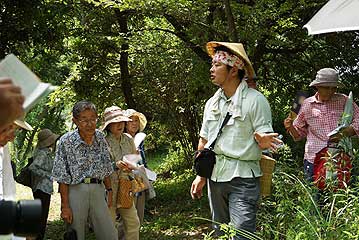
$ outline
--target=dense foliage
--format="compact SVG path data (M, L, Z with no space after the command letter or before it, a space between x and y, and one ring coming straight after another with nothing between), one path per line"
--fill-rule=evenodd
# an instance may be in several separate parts
M101 113L104 108L115 104L124 108L133 108L144 113L148 119L146 147L149 153L165 149L170 151L168 159L160 169L162 179L174 178L184 186L189 183L187 170L191 167L191 153L196 148L204 103L216 90L209 80L210 60L205 51L205 43L211 40L243 42L256 71L259 90L267 96L271 104L275 131L284 134L291 156L284 154L281 160L281 172L298 175L301 171L302 144L294 144L287 136L282 125L297 90L310 90L307 85L321 67L334 67L340 71L342 80L345 86L341 91L347 94L349 89L356 93L358 89L359 32L348 32L309 36L303 26L327 0L247 0L241 1L189 0L4 0L0 3L0 59L9 53L14 53L46 82L50 82L60 87L27 115L26 120L36 128L34 132L20 133L14 145L18 166L22 166L36 142L36 131L45 127L62 134L71 127L71 107L77 100L88 99L94 102ZM262 202L260 221L263 239L312 239L317 237L323 239L335 239L334 230L349 224L351 230L341 235L341 239L355 239L359 232L350 221L357 221L355 211L346 213L345 203L358 209L357 198L349 191L329 198L336 203L331 213L344 214L348 220L338 217L334 224L333 218L324 216L317 221L307 217L310 203L304 195L300 184L287 175L278 173L275 177L275 193L272 200ZM289 225L290 221L305 223L307 218L312 225ZM288 190L287 183L294 187ZM302 232L306 235L293 236ZM165 188L159 183L159 189ZM180 188L176 194L182 194ZM293 212L294 203L297 211Z

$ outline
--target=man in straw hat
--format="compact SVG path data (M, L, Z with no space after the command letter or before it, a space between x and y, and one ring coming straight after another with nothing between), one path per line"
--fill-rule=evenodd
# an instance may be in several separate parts
M207 149L216 138L218 131L228 112L230 116L228 122L223 128L222 133L217 139L214 149L216 156L216 162L210 180L198 175L192 183L191 192L192 198L201 198L202 190L207 181L209 200L216 234L221 235L218 223L229 223L237 229L236 239L247 239L248 234L255 232L257 204L260 194L259 178L262 174L259 163L262 149L275 149L280 140L275 137L279 135L273 132L270 106L265 97L253 88L249 88L244 78L253 79L254 71L242 44L238 43L216 42L209 42L206 49L212 58L212 65L210 73L212 83L219 87L218 91L208 100L205 106L198 150Z
M85 228L88 218L90 218L97 239L115 240L117 237L115 226L111 219L109 208L112 203L112 192L110 176L113 171L110 155L104 135L100 131L96 129L96 125L98 117L96 108L94 104L88 101L80 101L75 104L72 111L73 117L73 122L78 126L76 130L68 132L60 138L57 148L52 174L53 180L57 181L60 185L61 205L61 217L76 231L78 240L85 240ZM107 204L105 198L105 189L107 193Z
M295 120L294 121L289 117L284 120L284 125L288 132L293 138L296 141L306 138L307 139L305 147L304 162L304 171L306 179L311 183L313 180L313 165L316 154L327 145L329 141L337 142L343 136L349 136L358 135L359 131L359 107L353 102L353 120L351 125L343 129L340 134L334 135L330 137L328 134L337 127L339 119L343 113L345 104L348 97L343 94L336 93L338 85L339 77L338 72L331 68L323 68L318 71L315 79L308 86L315 87L317 91L314 96L305 99Z

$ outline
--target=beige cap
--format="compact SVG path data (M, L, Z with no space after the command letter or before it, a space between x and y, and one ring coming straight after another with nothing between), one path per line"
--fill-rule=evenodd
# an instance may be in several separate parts
M51 130L47 129L42 129L38 134L38 140L37 147L40 148L48 147L54 144L59 137L59 135L52 132Z

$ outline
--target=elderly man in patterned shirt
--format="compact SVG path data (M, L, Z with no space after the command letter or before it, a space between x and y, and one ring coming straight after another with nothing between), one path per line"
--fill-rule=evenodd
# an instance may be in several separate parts
M88 218L92 221L96 239L114 240L118 238L116 232L109 210L112 199L112 192L110 179L110 175L113 171L110 156L104 136L100 131L96 129L97 117L97 112L94 104L87 101L80 101L73 106L73 121L76 125L77 129L67 133L60 138L52 172L53 179L60 184L61 204L61 217L76 231L78 240L85 240L85 228ZM106 204L105 195L106 189L108 202Z

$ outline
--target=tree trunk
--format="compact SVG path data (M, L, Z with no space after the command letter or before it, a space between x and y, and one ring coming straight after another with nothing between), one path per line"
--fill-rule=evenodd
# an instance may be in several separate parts
M229 0L223 0L225 11L227 19L228 25L228 29L230 40L230 41L235 42L239 42L238 34L237 34L235 21L233 15Z
M126 104L127 104L128 108L136 108L136 105L133 96L132 86L131 82L131 78L129 73L128 62L128 54L129 46L126 36L124 42L121 46L120 61L119 60L121 74L120 75L121 86L124 96ZM129 33L128 28L128 23L127 25L128 17L129 13L125 11L120 11L116 10L116 13L120 27L120 32L125 36Z

